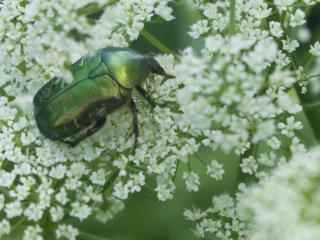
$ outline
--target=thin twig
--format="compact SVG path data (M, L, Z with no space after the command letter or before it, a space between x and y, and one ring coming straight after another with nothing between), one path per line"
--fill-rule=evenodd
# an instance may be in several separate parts
M174 52L167 47L161 42L146 30L144 28L141 32L141 35L153 45L161 51L162 53L176 55Z
M85 237L86 240L110 240L110 239L99 236L93 235L93 234L82 231L80 231L80 236L81 234L84 238Z
M230 35L234 35L235 34L236 18L236 0L230 0L230 5L229 9L230 19L229 31Z

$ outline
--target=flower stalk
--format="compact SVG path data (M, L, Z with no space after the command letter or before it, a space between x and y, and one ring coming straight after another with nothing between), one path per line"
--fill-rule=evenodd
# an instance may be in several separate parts
M141 35L148 41L163 53L166 54L170 54L174 55L176 54L172 51L156 38L146 30L144 29L142 30L141 31Z
M80 235L86 238L86 239L93 240L110 240L107 238L103 238L99 236L93 235L93 234L82 231L80 231Z
M312 94L310 87L308 85L308 89L306 93L301 93L301 91L298 85L295 88L301 104L303 107L304 112L307 118L311 128L317 141L319 142L320 140L320 104L316 97Z
M230 9L229 7L230 22L229 31L230 35L234 35L235 33L236 17L235 18L236 12L236 7L235 9L236 4L236 0L230 0Z

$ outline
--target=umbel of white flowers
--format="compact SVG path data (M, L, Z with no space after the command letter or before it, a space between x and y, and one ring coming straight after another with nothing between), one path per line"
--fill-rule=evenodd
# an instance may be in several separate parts
M214 2L196 1L196 6L202 13L202 18L191 26L190 36L205 41L199 57L191 48L186 49L177 68L183 66L189 66L179 72L178 76L183 77L186 83L184 88L177 92L188 120L201 129L206 137L201 143L207 147L237 154L240 158L240 168L239 175L254 181L264 180L269 175L271 170L280 163L287 161L287 157L306 152L305 146L297 134L304 127L297 114L302 111L301 105L288 92L294 88L298 94L306 94L306 87L309 83L314 87L314 82L305 80L310 76L319 74L319 67L320 43L316 42L310 46L309 57L312 59L316 58L314 70L306 73L302 63L296 62L293 57L297 48L308 39L304 25L306 21L306 13L309 7L320 1L302 1L299 5L297 1L277 0L272 2L260 0L246 0L242 1L218 1ZM213 197L213 206L203 211L195 207L190 210L186 210L184 214L187 219L195 222L194 232L199 238L212 239L233 239L242 240L247 239L246 230L246 223L240 218L237 206L237 199L245 189L245 185L241 184L239 192L233 196L226 194ZM230 2L235 2L236 6L234 10L235 18L234 29L230 28ZM197 189L197 178L190 174L187 185L190 190ZM273 16L282 16L282 19ZM300 89L293 87L299 85ZM239 183L243 181L240 176Z
M0 235L9 234L23 220L24 239L43 239L48 218L57 238L75 239L79 233L79 229L65 223L66 219L73 218L83 221L92 215L104 223L124 207L122 200L128 198L129 194L140 191L146 183L147 175L155 177L156 181L153 191L161 201L173 198L176 174L179 165L185 164L190 168L182 175L188 191L199 191L201 177L193 170L192 160L188 158L203 145L213 150L220 149L227 153L236 153L239 157L257 143L264 142L269 151L276 151L278 157L289 150L293 155L305 150L295 132L303 127L295 115L303 109L289 96L288 91L305 74L303 68L291 71L291 53L299 46L299 42L286 35L285 29L298 27L305 23L305 10L299 10L295 0L277 0L271 9L264 0L251 0L237 1L237 33L231 36L225 34L229 25L229 1L218 1L214 3L198 0L193 3L203 14L202 19L191 27L190 36L203 39L205 44L199 56L190 46L181 52L176 63L172 55L157 58L167 72L178 76L163 83L160 78L146 83L149 91L157 101L171 103L165 108L157 108L151 113L142 100L136 99L140 112L141 133L136 155L131 154L132 141L128 141L131 127L130 114L126 109L110 117L105 128L73 149L44 138L36 128L31 108L21 106L18 99L11 101L10 97L2 96L0 100L0 187L5 190L0 197ZM9 96L34 95L38 88L54 76L59 75L70 80L70 74L65 67L65 63L72 63L86 53L105 46L126 46L139 35L146 22L156 15L168 21L173 19L172 10L167 0L121 0L109 5L104 5L107 1L99 1L106 9L99 19L93 22L80 13L91 0L73 1L42 1L2 0L0 10L0 86ZM231 239L236 233L241 240L244 226L234 209L234 199L225 195L214 197L215 206L211 212L188 214L189 218L197 219L213 213L216 218L222 218L229 221L213 221L206 217L197 228L200 236L207 232L214 233L221 239ZM241 160L242 172L262 179L280 158L270 154L264 153L258 156L251 154ZM209 175L215 180L220 180L224 173L223 165L213 158L207 162L202 160ZM265 25L265 20L273 11L286 12L287 16L284 27L277 21ZM75 31L87 37L86 41L78 41L71 33ZM319 43L315 43L310 53L319 56ZM304 0L303 6L311 5L317 1ZM290 145L283 147L284 137Z
M265 179L260 185L247 189L238 200L238 214L242 221L246 222L248 227L247 240L276 240L280 239L285 240L311 240L318 239L320 235L320 213L319 209L320 195L319 181L320 177L320 146L307 153L295 155L290 162L282 164L274 171L270 177Z

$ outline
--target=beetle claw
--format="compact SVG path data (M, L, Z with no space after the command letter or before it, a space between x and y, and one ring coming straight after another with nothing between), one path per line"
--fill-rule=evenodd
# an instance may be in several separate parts
M135 154L138 142L138 136L136 131L134 130L130 133L129 137L131 138L134 134L134 140L133 149L132 150L134 156Z
M130 133L130 138L133 134L134 135L134 139L133 154L135 154L135 150L137 147L138 138L139 134L138 117L138 110L135 103L133 99L132 98L129 102L129 106L132 112L132 120L133 130L131 134Z

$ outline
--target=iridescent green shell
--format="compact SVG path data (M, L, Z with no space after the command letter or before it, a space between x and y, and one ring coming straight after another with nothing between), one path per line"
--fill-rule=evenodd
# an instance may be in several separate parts
M35 116L40 132L49 138L55 140L60 140L73 146L92 134L102 127L106 119L107 115L115 111L127 103L130 98L133 87L145 80L150 73L147 60L145 56L129 48L105 48L81 58L73 64L71 69L73 76L73 81L66 85L62 79L54 78L42 87L37 93L34 98Z

